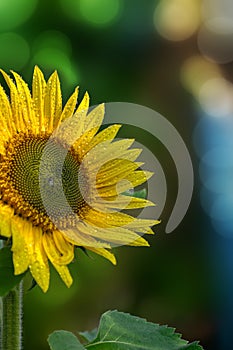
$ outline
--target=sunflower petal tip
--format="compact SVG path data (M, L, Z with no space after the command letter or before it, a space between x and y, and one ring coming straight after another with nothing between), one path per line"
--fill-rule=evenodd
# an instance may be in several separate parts
M89 91L85 91L83 98L83 100L81 102L87 101L88 103L90 100L90 96L88 92Z
M42 73L42 72L39 66L37 65L35 65L34 68L34 73Z
M115 267L117 265L117 261L115 255L114 257L111 262L112 262L112 263Z
M163 220L155 220L155 224L154 225L160 224L162 221Z
M45 279L40 279L42 278L38 279L38 278L35 279L35 276L33 276L35 280L38 285L45 294L48 291L49 287L49 280Z
M146 247L150 247L150 243L145 239L143 239L143 246Z
M66 284L67 287L70 288L72 286L73 282L73 280Z
M20 271L18 270L16 266L14 266L14 274L15 276L20 275Z
M67 288L70 288L71 287L73 283L73 279L72 276L71 276L69 271L68 268L66 268L67 270L65 274L61 276L61 277Z
M44 286L40 285L41 288L44 293L46 293L48 290L49 286Z
M19 74L13 70L10 70L11 73L16 76L19 76Z

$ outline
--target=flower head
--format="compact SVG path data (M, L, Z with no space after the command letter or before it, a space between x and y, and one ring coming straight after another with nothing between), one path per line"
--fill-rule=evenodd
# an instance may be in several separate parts
M50 277L49 260L55 268L68 288L73 283L68 267L69 263L74 259L74 246L83 247L103 256L115 264L115 256L109 251L114 244L142 246L148 245L147 241L140 236L144 233L153 233L150 227L159 222L155 220L136 219L120 210L125 209L133 209L153 205L149 201L124 195L125 191L146 181L152 173L139 170L141 163L134 162L140 153L139 149L129 149L134 140L113 141L121 125L112 125L98 133L104 117L104 105L100 105L88 113L89 97L87 92L76 109L78 93L76 89L63 108L60 84L57 72L53 73L47 82L39 68L35 66L31 93L26 83L17 73L13 72L14 82L3 70L2 73L10 90L10 101L2 86L0 86L0 234L12 240L12 250L15 275L20 274L29 269L34 279L44 292L48 290Z

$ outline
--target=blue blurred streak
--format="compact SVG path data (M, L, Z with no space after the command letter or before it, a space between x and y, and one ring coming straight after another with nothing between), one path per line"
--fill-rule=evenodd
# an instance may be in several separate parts
M193 139L195 149L200 159L199 174L203 186L200 193L200 199L202 207L210 218L210 222L214 230L211 236L211 241L208 245L211 250L211 263L214 279L213 283L214 289L213 291L215 316L218 329L217 339L218 345L218 350L227 350L232 348L233 340L233 190L233 170L233 158L232 154L233 138L233 118L216 118L202 114L194 132Z

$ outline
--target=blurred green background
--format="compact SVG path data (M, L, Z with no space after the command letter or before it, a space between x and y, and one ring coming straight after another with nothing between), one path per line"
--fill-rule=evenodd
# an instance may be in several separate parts
M88 257L81 250L77 250L77 259L71 266L75 284L68 290L53 271L50 291L44 295L37 287L25 293L24 328L24 348L38 350L49 349L46 341L48 334L57 328L78 332L96 327L100 314L109 309L116 309L138 315L154 322L173 326L189 340L200 340L206 350L231 349L221 343L222 310L227 307L224 303L224 293L229 287L227 275L221 279L225 272L221 265L221 253L218 248L223 238L213 231L208 218L200 206L199 193L198 160L193 145L193 132L202 112L194 92L201 78L197 79L195 65L186 67L185 62L199 53L197 45L196 31L200 23L199 10L191 6L189 19L194 18L193 22L187 21L179 28L180 19L170 14L167 21L159 11L155 11L160 2L155 0L0 0L0 66L7 71L11 69L18 71L30 85L34 65L38 64L47 77L57 68L61 79L64 101L72 92L76 85L80 85L81 95L88 89L93 104L116 101L137 103L154 109L167 118L180 133L190 151L195 173L195 185L193 199L184 220L172 234L165 234L165 227L174 204L177 192L177 182L175 166L164 146L145 132L123 127L122 135L134 137L152 149L162 165L167 178L168 194L166 205L161 216L162 224L155 228L156 235L148 237L152 248L119 247L115 251L119 264L115 267L97 255ZM207 61L202 63L200 67L206 74L205 63L211 72L218 71L218 67L213 67ZM224 75L230 78L230 65L224 67ZM26 285L30 285L29 278Z

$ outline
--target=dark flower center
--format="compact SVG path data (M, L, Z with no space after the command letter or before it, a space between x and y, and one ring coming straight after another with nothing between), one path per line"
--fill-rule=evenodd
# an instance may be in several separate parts
M86 187L85 179L79 172L80 164L73 149L68 149L63 145L57 141L46 136L38 136L19 134L18 133L6 147L7 152L0 164L0 189L4 200L13 207L17 213L32 220L36 224L44 224L49 222L61 227L67 227L85 206L85 202L81 194Z

